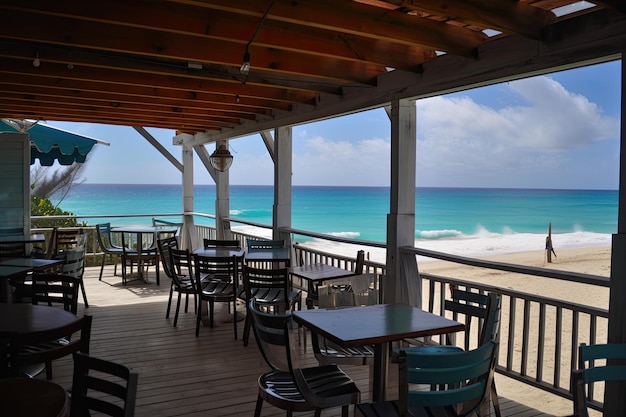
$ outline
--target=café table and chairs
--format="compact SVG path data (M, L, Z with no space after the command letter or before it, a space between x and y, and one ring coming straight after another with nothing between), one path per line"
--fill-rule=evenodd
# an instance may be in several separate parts
M160 285L159 266L159 256L156 244L160 234L175 234L177 229L167 229L157 226L123 226L119 227L111 227L111 233L121 233L122 249L122 281L125 286L128 281L127 267L130 263L131 268L137 263L137 275L138 279L148 282L147 275L144 275L144 270L151 266L155 266L157 285Z
M457 332L465 329L464 324L408 305L400 304L377 304L373 305L331 309L317 309L294 311L292 315L295 322L301 325L339 345L347 348L372 345L374 349L372 380L373 384L372 395L373 401L381 401L385 399L389 357L389 346L390 342L411 338L423 337Z

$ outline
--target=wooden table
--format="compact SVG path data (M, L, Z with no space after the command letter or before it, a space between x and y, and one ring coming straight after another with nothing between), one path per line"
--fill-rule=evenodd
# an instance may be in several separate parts
M0 261L0 266L15 266L31 268L35 272L43 272L48 270L63 263L65 261L62 259L49 259L29 258L17 258L13 259L9 259Z
M251 249L246 250L245 257L246 261L259 262L284 262L288 268L290 265L290 248L280 247L275 248Z
M67 393L63 387L50 381L38 379L26 378L8 378L6 379L0 379L0 416L8 416L69 417L70 405L69 398Z
M0 304L0 333L37 333L52 330L70 324L79 319L76 315L62 309L43 305L21 304Z
M335 309L321 309L297 311L292 312L294 320L326 338L344 347L374 345L374 353L372 401L385 401L389 353L389 343L407 338L411 338L445 334L464 330L464 324L422 310L418 308L401 304L380 304L376 305Z
M16 277L27 273L32 271L32 267L3 265L0 265L0 303L11 303L11 286L9 282L9 278Z
M349 277L355 275L355 272L322 263L317 263L308 265L294 267L290 269L290 273L292 276L292 283L293 281L293 277L297 277L303 280L307 281L307 288L301 288L307 291L307 295L306 304L309 309L314 307L318 299L318 286L327 280Z

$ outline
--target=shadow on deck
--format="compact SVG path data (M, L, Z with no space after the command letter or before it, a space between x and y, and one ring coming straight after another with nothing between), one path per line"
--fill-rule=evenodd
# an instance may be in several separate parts
M177 328L173 326L173 310L169 319L164 318L169 290L169 280L162 274L160 287L154 281L154 273L150 272L152 283L146 284L140 281L132 281L126 286L121 286L121 278L113 275L113 267L105 268L103 280L98 281L99 267L88 267L85 273L85 282L90 308L85 310L81 299L79 314L87 313L94 317L91 344L91 355L125 364L139 372L139 383L136 416L164 417L169 416L253 416L257 394L257 377L268 369L253 340L247 348L242 344L243 320L239 324L239 340L234 340L232 324L223 321L213 328L201 327L200 337L195 338L195 317L192 304L188 313L181 312ZM571 403L552 395L496 375L503 416L536 417L562 416L571 414ZM356 381L362 391L362 401L369 401L369 368L362 366L347 366L343 369ZM71 385L72 364L70 359L63 359L54 362L54 381L69 389ZM284 412L265 403L261 416L284 416ZM547 414L545 406L549 401L562 402L556 414ZM394 388L396 379L395 368L390 368L391 396L395 395ZM323 410L323 417L340 416L341 409ZM305 363L316 364L310 349L303 346L307 353ZM304 416L314 413L300 413Z

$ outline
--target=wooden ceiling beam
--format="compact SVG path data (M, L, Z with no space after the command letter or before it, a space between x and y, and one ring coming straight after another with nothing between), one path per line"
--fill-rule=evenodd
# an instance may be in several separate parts
M29 109L35 109L39 114L44 115L44 121L48 119L45 115L55 115L64 114L76 116L95 115L99 117L115 118L126 121L135 119L148 121L153 119L158 121L167 122L173 126L181 126L187 123L193 123L199 126L215 126L222 128L242 123L242 121L236 118L221 117L203 118L192 115L178 114L155 114L151 112L139 111L132 111L116 108L110 108L106 110L102 110L91 107L84 107L74 106L67 103L60 105L50 105L47 103L26 103L16 100L0 98L0 105L13 109L13 111L25 111Z
M552 12L518 1L502 0L451 0L441 1L419 0L382 0L395 6L446 17L461 22L510 34L522 35L536 40L541 39L543 29L555 21L556 17Z
M140 103L111 102L81 99L75 99L71 102L67 101L59 101L59 96L50 96L42 94L30 94L13 92L0 88L3 98L7 100L13 100L23 102L29 102L39 105L54 106L59 103L67 103L77 108L89 108L95 110L106 111L110 109L114 111L126 111L157 115L162 114L166 116L174 114L190 117L197 116L199 120L212 120L224 117L229 118L245 120L256 120L257 116L261 117L264 115L258 115L254 113L237 111L227 111L215 109L208 109L189 108L177 106L159 106Z
M241 113L260 116L268 116L272 114L270 109L236 103L232 104L226 103L206 102L200 103L189 100L185 101L179 100L164 99L156 97L148 101L142 97L124 96L103 92L86 95L82 92L78 92L74 90L48 88L40 86L7 84L0 80L0 94L29 96L36 100L40 97L48 100L65 101L71 101L85 105L124 106L134 106L138 108L171 109L180 108L192 111L219 111L235 113Z

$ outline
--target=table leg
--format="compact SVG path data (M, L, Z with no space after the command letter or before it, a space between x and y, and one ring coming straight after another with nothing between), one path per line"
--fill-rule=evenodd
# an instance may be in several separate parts
M9 278L7 277L0 277L0 303L11 303L12 301L11 290L11 286L9 282Z
M384 401L386 396L386 386L388 375L389 345L389 343L382 343L374 345L374 356L373 373L372 400L373 402Z

